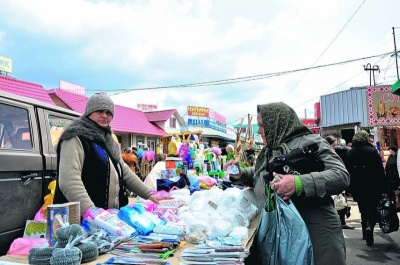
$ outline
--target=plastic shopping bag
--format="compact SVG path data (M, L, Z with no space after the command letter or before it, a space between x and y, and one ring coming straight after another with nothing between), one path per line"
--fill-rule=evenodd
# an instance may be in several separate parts
M275 202L275 207L270 207L271 203L266 202L267 210L265 208L261 209L257 243L259 247L259 253L263 265L299 264L308 265L313 265L314 263L312 244L308 230L303 220L291 200L285 202L278 196L274 194L269 196L271 200Z
M398 231L399 227L399 219L397 214L396 207L394 201L390 200L389 196L384 194L378 204L377 208L378 216L378 220L379 226L384 234L387 234L396 231Z
M332 198L334 202L335 209L338 210L342 210L346 208L347 208L348 204L347 205L347 200L344 194L341 193L337 195L333 195Z

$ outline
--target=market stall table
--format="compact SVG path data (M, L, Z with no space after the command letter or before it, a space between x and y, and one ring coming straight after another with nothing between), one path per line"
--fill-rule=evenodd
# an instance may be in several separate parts
M194 244L183 241L182 247L178 248L172 257L167 258L166 261L170 262L170 264L174 265L178 265L179 263L184 261L180 258L180 254L183 249L193 247ZM0 265L3 265L2 261L12 262L18 264L28 264L27 256L15 255L6 255L0 257ZM242 240L242 244L247 248L245 249L249 249L253 241L255 233L258 223L258 216L251 223L249 229L249 238ZM103 263L112 257L116 256L112 254L105 254L99 256L97 260L87 263L83 263L90 265L95 265L99 263Z

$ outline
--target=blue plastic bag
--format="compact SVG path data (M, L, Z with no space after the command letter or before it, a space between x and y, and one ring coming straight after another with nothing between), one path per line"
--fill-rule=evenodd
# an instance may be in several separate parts
M261 208L257 240L257 244L259 248L259 254L263 265L281 265L285 264L308 265L314 265L313 250L309 233L305 223L291 200L285 202L278 196L274 194L269 196L275 203L273 208L270 207L271 203L266 202L267 210Z
M121 208L120 209L118 213L118 218L125 222L136 229L139 234L143 235L147 235L152 232L155 226L153 222L142 214L138 212L132 207L128 205Z

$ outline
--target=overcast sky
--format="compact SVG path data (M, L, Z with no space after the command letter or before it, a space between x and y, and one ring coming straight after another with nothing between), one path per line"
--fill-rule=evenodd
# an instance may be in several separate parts
M283 101L292 106L301 117L313 118L313 105L323 95L346 90L352 87L370 85L370 72L364 70L364 65L379 66L380 74L376 71L375 82L380 85L391 85L397 80L395 59L389 55L375 56L394 52L392 27L399 27L395 29L398 50L400 45L400 0L278 0L274 1L234 0L173 0L135 1L109 0L105 1L63 0L1 0L0 5L0 55L12 59L13 65L12 77L40 84L46 89L58 88L60 79L86 87L87 97L98 91L107 91L117 104L135 108L138 103L158 105L158 109L176 108L186 121L187 106L198 106L210 108L226 117L228 123L239 120L248 114L256 114L256 104ZM348 61L354 62L303 71L289 71L338 63Z

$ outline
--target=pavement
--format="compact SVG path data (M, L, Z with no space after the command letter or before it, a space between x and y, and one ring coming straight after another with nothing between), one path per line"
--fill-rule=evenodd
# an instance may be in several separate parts
M348 199L348 203L351 207L351 216L345 222L356 227L354 230L343 229L343 234L345 239L347 256L347 264L352 265L369 264L373 265L378 264L396 265L400 264L400 231L393 232L388 234L383 233L377 223L374 229L374 237L375 243L372 247L367 246L365 240L362 240L361 217L356 201L355 203L350 196ZM398 213L399 219L400 217L400 213Z

